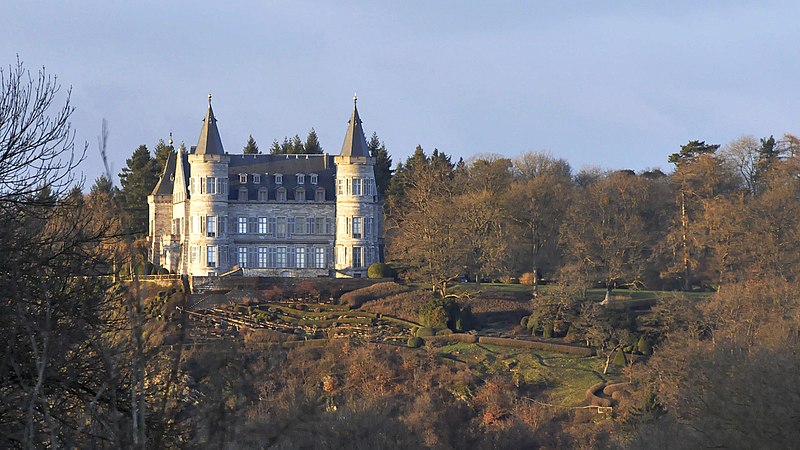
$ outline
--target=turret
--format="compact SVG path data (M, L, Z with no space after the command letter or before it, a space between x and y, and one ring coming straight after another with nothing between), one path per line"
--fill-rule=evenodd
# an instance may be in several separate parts
M354 96L354 106L340 155L335 157L336 173L336 226L335 249L335 268L337 277L365 277L369 265L382 259L379 245L381 234L380 228L382 209L377 196L374 169L375 161L368 148L357 108L357 98Z
M189 188L190 202L188 225L189 234L186 265L191 275L217 275L232 267L229 260L228 215L228 174L229 156L225 153L211 104L211 95L208 95L208 108L197 146L188 156L190 168Z

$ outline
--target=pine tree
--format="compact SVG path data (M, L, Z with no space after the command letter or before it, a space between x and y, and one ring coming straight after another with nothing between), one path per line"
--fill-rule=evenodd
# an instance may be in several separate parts
M323 154L323 149L319 142L318 137L316 133L314 128L312 127L307 136L305 144L305 153L310 154Z
M243 154L259 154L260 152L256 142L251 134L249 137L245 146L243 149Z
M130 215L131 232L142 235L147 234L148 212L147 196L152 192L158 179L157 162L152 157L146 145L140 145L126 162L127 167L123 168L119 176L122 188L119 193L120 199L120 204L125 212Z
M279 140L275 139L272 144L270 148L270 152L269 152L271 155L282 154L282 150L281 145L278 141Z
M90 189L90 194L106 193L113 196L113 186L111 182L105 175L100 175L95 181L93 185Z
M291 150L287 153L292 154L301 154L305 153L304 144L300 137L296 134L294 138L291 141Z
M163 175L164 168L170 155L174 152L174 147L165 143L163 139L158 142L154 150L155 156L156 172L159 177L162 173Z
M367 144L371 154L375 159L375 168L374 166L376 184L380 196L384 196L387 190L392 177L392 172L391 168L392 160L388 153L384 143L379 140L377 133L373 132Z

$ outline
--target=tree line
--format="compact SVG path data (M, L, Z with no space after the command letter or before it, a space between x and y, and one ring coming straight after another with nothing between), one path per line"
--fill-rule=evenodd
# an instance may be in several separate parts
M796 257L800 248L800 222L798 138L787 134L783 139L742 137L723 146L692 140L664 158L674 166L669 174L658 169L641 171L588 168L574 173L567 161L544 152L527 152L513 159L491 153L456 162L436 149L429 155L420 147L396 169L386 196L386 233L388 256L411 279L427 282L441 293L455 280L508 280L526 275L534 284L566 278L589 287L622 287L667 290L710 290L757 275L777 275L783 279L796 280L800 267Z

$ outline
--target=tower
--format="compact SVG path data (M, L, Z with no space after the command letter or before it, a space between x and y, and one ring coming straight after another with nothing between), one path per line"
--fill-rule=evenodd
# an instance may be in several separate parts
M374 171L375 160L368 149L357 107L357 99L354 95L354 106L340 155L335 157L334 161L336 168L336 222L335 245L335 271L337 277L365 277L369 265L381 260L379 243L382 208L378 199Z
M190 201L188 223L188 273L217 275L229 269L231 265L228 260L229 242L227 226L228 220L228 167L230 158L224 151L211 104L211 94L208 98L208 108L196 149L188 155L188 162L190 167L189 190Z

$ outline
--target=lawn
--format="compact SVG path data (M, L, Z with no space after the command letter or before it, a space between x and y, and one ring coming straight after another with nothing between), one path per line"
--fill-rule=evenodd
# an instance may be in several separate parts
M474 373L484 379L495 376L510 377L525 385L538 400L561 406L577 406L583 403L585 392L591 385L603 380L618 380L621 375L618 370L605 377L601 375L604 362L604 358L594 357L581 357L549 352L482 344L453 343L436 349L440 356L466 363Z

